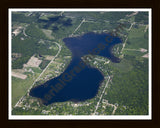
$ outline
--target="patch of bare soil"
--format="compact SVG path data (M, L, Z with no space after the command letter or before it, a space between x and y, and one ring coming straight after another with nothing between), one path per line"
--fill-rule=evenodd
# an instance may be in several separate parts
M27 77L28 76L17 72L12 71L12 76L22 79L26 79Z
M27 64L22 65L25 67L39 67L39 66L42 61L43 60L39 60L37 57L33 56L32 56L27 63Z

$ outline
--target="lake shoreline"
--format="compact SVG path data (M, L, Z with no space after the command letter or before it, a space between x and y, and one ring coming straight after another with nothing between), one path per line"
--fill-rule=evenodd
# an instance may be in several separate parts
M66 68L63 73L62 73L58 76L40 85L35 88L32 89L30 95L34 97L40 98L43 102L44 105L48 105L53 103L70 101L75 102L73 101L79 102L94 98L98 93L99 87L101 86L105 79L105 77L102 71L97 68L90 65L89 63L83 62L85 61L80 58L90 53L87 51L94 51L93 53L96 55L100 56L105 57L114 62L120 58L115 57L112 53L113 46L120 43L121 39L117 37L114 37L112 42L107 43L105 39L106 39L106 36L112 37L110 35L105 33L99 34L93 33L95 32L90 32L77 37L72 37L64 38L63 40L65 44L69 49L72 53L72 58L69 65ZM83 71L78 71L77 65L81 62L85 63L85 67L81 70ZM99 44L101 43L106 46L105 47L101 49L99 49ZM49 86L44 88L45 84ZM56 87L59 88L59 91L56 90ZM62 87L59 86L62 86L62 84L66 85ZM47 100L46 97L50 97ZM77 68L76 70L75 67Z

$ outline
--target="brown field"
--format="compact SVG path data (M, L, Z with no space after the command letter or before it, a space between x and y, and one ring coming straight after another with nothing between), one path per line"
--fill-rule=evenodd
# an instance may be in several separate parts
M12 76L22 79L26 79L27 77L28 76L17 72L12 71Z
M54 56L50 56L48 55L44 57L46 58L44 59L48 60L52 60Z
M43 60L40 60L37 58L33 56L32 56L27 63L27 64L22 65L25 67L39 67L39 66L42 61Z
M20 26L12 32L16 37L21 31L22 27Z
M141 57L148 58L149 57L148 53L144 55Z
M22 74L26 71L23 69L12 69L12 71L18 73Z
M51 30L43 29L42 30L47 37L51 39L55 39L52 35L52 31Z

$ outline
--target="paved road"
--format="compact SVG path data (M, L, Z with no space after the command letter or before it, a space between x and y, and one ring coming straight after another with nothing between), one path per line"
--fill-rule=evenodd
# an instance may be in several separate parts
M29 89L27 91L27 95L29 93L31 89L34 85L39 79L49 66L59 54L61 50L61 45L58 44L59 43L53 42L55 43L58 45L59 49L59 50L55 56L46 67L38 77L33 83ZM79 29L83 22L85 22L85 19L83 19L81 23L79 25L74 31L71 35L72 37L74 32L75 33L78 29ZM18 101L14 107L19 106L17 105L21 102L23 102L23 100L25 96L25 95L21 97L19 101ZM28 36L25 32L25 27L23 30L23 34L26 36ZM59 14L61 15L64 13L62 12ZM46 41L48 40L43 40Z
M32 85L28 90L27 92L29 93L31 89L34 85L40 78L47 69L49 66L55 59L59 54L61 50L61 45L58 44L59 43L53 42L55 43L58 45L59 49L57 53L52 59L48 65L46 67L41 73L37 79L36 79Z
M79 25L74 31L71 35L72 37L74 33L79 29L83 22L85 22L85 19L83 19Z
M26 36L28 36L25 32L26 28L24 28L23 31L24 36L28 37Z
M46 67L41 73L38 77L33 83L29 89L27 91L27 95L28 95L31 89L34 85L40 78L42 75L46 70L49 66L55 59L59 54L61 50L61 44L60 46L57 42L53 42L56 43L58 45L59 49L57 53ZM17 105L21 102L23 102L23 100L25 97L25 95L21 97L19 101L18 101L14 107L19 106Z
M104 88L102 93L98 102L95 110L93 115L95 115L96 112L99 106L100 100L101 102L102 97L105 92L106 87L107 87L111 77L109 76L108 80Z
M124 41L123 46L121 52L122 53L125 47L126 43L128 39L128 37L126 37L125 42ZM132 28L132 26L136 23L134 22L132 23L131 24L131 25L129 29L128 30L129 32Z

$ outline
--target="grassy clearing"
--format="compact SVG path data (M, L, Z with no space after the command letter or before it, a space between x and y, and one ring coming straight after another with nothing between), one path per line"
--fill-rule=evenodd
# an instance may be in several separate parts
M129 70L132 70L133 66L132 65L128 60L124 59L122 59L120 63L112 63L111 61L111 65L116 69L121 72L125 72L124 73L131 71Z
M43 29L42 30L46 36L47 38L51 39L55 39L52 35L52 31L51 30Z
M126 50L124 49L123 53L126 55L130 55L139 57L143 56L146 52L145 53L139 52L141 51L136 51Z
M12 77L12 106L14 106L18 101L21 97L25 95L28 89L32 84L37 77L38 77L40 73L36 72L34 75L31 73L27 73L27 75L28 77L24 80L18 78ZM32 70L36 71L33 69L32 69Z
M143 48L148 49L148 39L149 38L145 37L145 31L144 33L145 27L146 26L140 26L137 28L132 28L128 36L128 40L126 44L126 47L124 48L132 48L136 49ZM148 32L147 30L146 33Z

